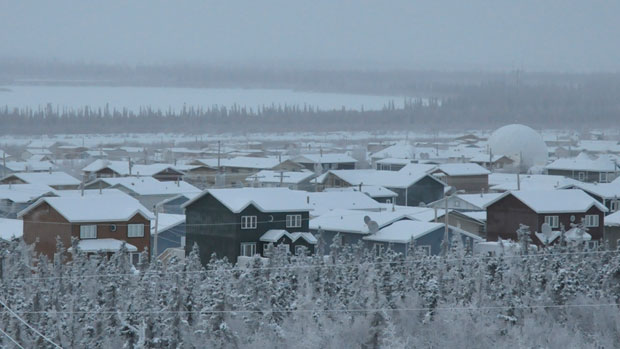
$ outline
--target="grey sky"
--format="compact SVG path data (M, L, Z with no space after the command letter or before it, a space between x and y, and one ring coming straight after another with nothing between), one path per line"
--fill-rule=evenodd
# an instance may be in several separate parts
M126 63L159 63L180 62L254 64L288 64L293 66L375 68L508 70L513 69L565 71L620 71L620 1L574 0L362 0L221 0L217 1L199 0L107 0L103 1L75 0L36 1L28 0L0 1L0 57L10 57L83 62Z

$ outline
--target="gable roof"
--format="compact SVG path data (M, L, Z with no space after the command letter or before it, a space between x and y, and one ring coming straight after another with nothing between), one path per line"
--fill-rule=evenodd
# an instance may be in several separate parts
M386 198L395 197L399 195L393 191L386 188L382 186L368 185L361 185L361 192L367 195L372 198ZM353 186L351 187L325 188L324 192L353 191L360 191L360 186Z
M490 171L483 167L477 164L473 163L449 163L445 164L438 165L438 170L450 176L470 176L487 175L491 173Z
M489 202L484 206L487 208L497 202L509 195L513 196L538 214L555 213L562 213L585 212L594 206L603 212L607 212L608 209L591 196L587 194L583 191L578 189L568 189L564 190L547 190L525 191L512 191L506 192L494 200Z
M117 161L102 159L98 159L82 169L85 172L97 172L107 168L122 176L126 176L130 174L129 161ZM175 171L180 172L173 164L155 163L146 165L142 164L132 164L131 169L131 174L135 176L152 176L168 169Z
M280 183L280 175L282 172L282 184L297 184L311 178L315 175L314 172L308 171L295 172L293 171L282 171L262 170L254 175L246 177L246 181L250 182L255 181L261 183Z
M427 234L435 231L444 227L444 223L432 223L419 221L401 220L381 229L377 232L371 235L365 236L362 238L366 240L393 243L407 243L419 238Z
M50 195L55 193L54 189L50 187L45 185L35 184L4 184L0 186L0 199L6 199L16 203L26 203L45 195Z
M263 212L302 212L310 210L307 200L307 192L292 190L285 188L228 188L224 189L208 189L182 205L185 209L201 198L208 194L212 196L234 213L239 213L249 206L252 205Z
M577 188L582 190L586 192L604 199L620 198L620 182L604 183L586 183L579 182L562 187L565 188Z
M280 164L280 162L277 158L259 157L248 157L241 156L227 159L220 159L220 167L244 168L257 169L272 169ZM207 166L217 168L218 162L218 158L211 158L207 159L198 159L193 162L201 163Z
M340 154L328 153L326 154L302 154L298 156L291 159L293 161L299 163L325 164L326 163L354 163L358 161L350 156L346 154Z
M618 166L618 159L617 157L605 154L601 155L597 158L590 158L587 154L582 152L576 158L560 158L545 167L548 170L562 170L581 171L604 172L614 172L620 169Z
M79 185L81 182L77 179L64 172L17 172L9 175L2 179L3 180L13 177L17 178L29 184L35 184L51 186L72 185Z
M87 184L89 186L101 182L105 183L112 187L122 187L135 193L138 195L166 195L181 194L192 197L201 193L201 190L186 182L182 181L173 182L171 181L162 182L152 177L116 177L114 178L99 178Z
M484 208L486 204L493 200L497 199L502 193L482 193L480 194L459 194L456 196L464 201L469 203L482 209Z
M384 171L368 169L361 170L331 170L326 173L330 173L348 183L355 186L361 184L382 186L388 188L393 188L402 189L407 188L421 180L428 177L445 186L445 183L433 176L432 176L425 172L391 171ZM327 175L321 177L324 181L327 177Z
M27 161L23 162L13 161L6 161L6 168L7 168L14 172L40 171L47 171L50 169L54 169L58 167L49 161Z
M121 222L126 221L138 214L148 219L154 218L149 210L139 203L139 201L129 196L112 195L114 196L104 195L100 196L93 195L89 196L43 197L28 207L17 214L18 219L43 203L47 203L68 221L72 223L85 222Z
M412 220L406 213L396 211L368 212L340 209L331 211L310 220L309 224L309 228L313 230L318 230L320 229L330 231L353 233L364 234L369 234L368 228L363 217L368 216L372 220L376 222L380 228L388 225L396 221L404 219Z

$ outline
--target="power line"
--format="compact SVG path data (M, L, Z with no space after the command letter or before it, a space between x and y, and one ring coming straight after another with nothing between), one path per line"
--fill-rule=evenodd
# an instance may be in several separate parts
M425 260L399 260L380 262L363 262L336 264L314 264L290 266L266 267L234 267L223 269L203 269L195 271L167 271L149 272L138 274L146 276L157 275L175 275L208 274L226 272L255 271L259 270L263 271L286 270L304 270L326 268L346 268L355 267L362 271L367 271L362 267L367 267L381 265L405 265L423 262L433 262L437 263L442 262L446 263L451 262L473 261L489 259L492 257L484 256L473 256L457 258L443 258L436 256L432 256ZM29 277L4 279L7 281L29 281L60 279L79 279L113 277L138 276L134 273L113 273L109 274L90 274L59 276ZM582 255L603 255L607 254L614 255L620 253L620 250L612 251L588 251L572 252L545 254L546 253L523 255L502 255L501 259L546 258L557 256Z
M50 339L34 328L8 307L4 302L0 301L0 305L2 305L7 311L30 329L38 335L57 348L63 349L59 345L55 343Z
M428 307L406 308L367 308L345 309L271 309L256 310L254 309L224 310L166 310L114 311L21 311L20 314L94 314L200 314L223 313L229 314L242 313L267 313L271 312L290 313L330 313L355 312L362 313L373 312L420 311L478 311L491 310L514 309L547 309L580 308L601 307L620 306L620 303L594 303L592 304L546 304L524 305L486 306L469 306L455 307Z
M23 349L24 347L22 346L14 339L4 331L1 329L0 328L0 333L4 335L8 338L19 348Z

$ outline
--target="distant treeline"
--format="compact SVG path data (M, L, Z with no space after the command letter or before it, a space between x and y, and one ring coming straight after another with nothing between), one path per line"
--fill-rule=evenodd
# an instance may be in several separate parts
M306 71L217 68L200 66L134 67L112 66L80 66L57 64L43 64L24 67L22 63L0 62L0 82L37 77L42 80L21 83L46 83L44 79L75 79L72 83L79 84L106 80L108 84L137 85L287 88L328 91L382 94L431 98L429 104L417 99L409 100L402 105L398 100L380 110L317 110L308 106L274 105L252 110L243 107L185 108L177 112L145 108L137 112L104 108L97 109L59 110L52 106L35 110L17 110L0 106L0 134L11 134L180 132L185 133L282 131L428 130L489 129L509 123L523 123L540 128L564 128L577 129L618 127L620 116L620 74L593 74L485 73Z

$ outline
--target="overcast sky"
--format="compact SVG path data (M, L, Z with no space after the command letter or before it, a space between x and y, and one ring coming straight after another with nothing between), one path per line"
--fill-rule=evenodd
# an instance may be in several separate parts
M453 70L481 70L620 71L620 1L570 0L271 0L129 0L56 0L52 1L0 0L0 57L81 62L122 63L128 64L186 62L228 64L287 64L293 66L316 66L390 69L397 68Z

